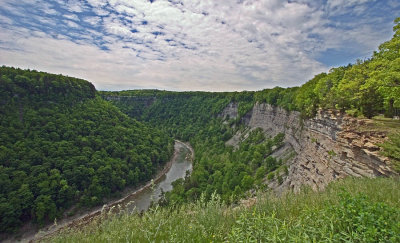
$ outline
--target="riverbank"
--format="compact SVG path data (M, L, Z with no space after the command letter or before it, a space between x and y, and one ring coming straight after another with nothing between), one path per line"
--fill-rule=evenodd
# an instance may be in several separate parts
M192 158L193 160L194 152L190 145L185 143L181 141L175 140L174 154L173 155L169 162L166 163L162 170L158 171L152 180L143 185L143 184L138 186L125 189L122 193L122 198L115 200L111 200L102 206L96 207L81 213L76 214L76 215L64 218L57 222L42 229L38 232L33 230L27 231L19 238L9 239L4 242L13 242L17 241L24 242L34 242L49 236L62 230L66 228L79 227L86 224L90 222L97 217L100 216L103 211L108 211L112 208L122 204L128 199L135 195L140 193L144 190L150 189L153 185L158 183L163 177L171 168L172 164L176 161L179 155L180 151L182 147L186 147L190 152Z
M190 152L189 154L190 158L188 158L189 160L193 162L194 160L195 155L194 150L188 142L186 143L179 140L174 140L179 143L180 143L186 147Z

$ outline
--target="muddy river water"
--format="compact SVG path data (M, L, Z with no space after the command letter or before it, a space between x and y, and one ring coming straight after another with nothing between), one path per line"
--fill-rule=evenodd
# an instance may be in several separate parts
M151 204L152 201L158 201L162 193L169 191L173 189L172 183L178 179L185 177L187 173L191 173L192 169L191 154L190 148L185 144L177 141L175 144L175 151L178 151L178 153L173 161L171 166L167 173L163 175L160 179L155 182L153 186L145 189L126 198L122 203L123 206L127 207L128 211L137 210L138 212L147 210Z
M108 203L105 207L108 208L119 206L125 211L135 211L139 212L147 210L151 204L152 201L158 201L162 193L172 190L172 183L176 180L185 177L187 173L191 173L192 169L192 162L194 154L193 150L189 145L175 139L174 154L171 160L165 166L163 170L158 173L153 181L132 192L128 193L128 195L120 199ZM19 237L6 239L4 242L13 242L18 241L25 242L38 241L55 233L63 229L73 227L79 227L88 223L101 214L102 208L94 209L80 215L76 215L71 218L65 218L60 220L57 224L48 226L42 229L38 232L33 229L26 231L21 235Z

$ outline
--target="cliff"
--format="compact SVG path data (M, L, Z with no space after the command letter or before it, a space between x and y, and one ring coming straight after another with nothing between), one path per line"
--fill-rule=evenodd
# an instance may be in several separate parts
M386 133L372 131L358 132L356 128L363 125L368 121L356 119L335 111L326 111L320 110L314 118L304 120L300 118L300 113L295 111L290 112L278 107L257 103L241 120L249 129L262 128L267 135L274 136L279 133L285 133L285 145L274 152L272 156L288 158L285 162L288 167L288 172L281 174L283 181L268 181L269 186L277 191L281 191L289 188L295 191L299 191L302 185L309 185L315 190L322 189L331 181L348 176L363 177L390 176L396 174L390 166L390 160L380 154L380 149L377 145L386 139ZM235 114L236 106L231 104L224 110L224 114ZM226 144L237 145L238 139L242 134L237 134Z

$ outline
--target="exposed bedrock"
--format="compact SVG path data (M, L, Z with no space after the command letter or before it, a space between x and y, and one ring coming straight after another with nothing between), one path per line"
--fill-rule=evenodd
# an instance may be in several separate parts
M285 143L284 147L275 152L273 156L280 156L284 153L295 152L295 156L286 161L289 171L283 178L283 183L280 184L276 181L269 182L269 186L278 191L284 190L289 188L295 191L299 190L302 185L309 185L315 190L324 188L330 181L348 176L362 177L390 176L397 174L391 169L389 159L380 154L380 149L377 145L387 139L385 133L371 132L357 132L354 128L364 121L353 118L335 111L326 111L320 110L314 118L302 120L299 112L290 112L281 108L262 103L258 103L241 119L250 129L261 128L269 135L274 136L280 133L285 133ZM235 114L236 105L231 104L224 110L225 114ZM227 143L234 145L238 140L236 135Z

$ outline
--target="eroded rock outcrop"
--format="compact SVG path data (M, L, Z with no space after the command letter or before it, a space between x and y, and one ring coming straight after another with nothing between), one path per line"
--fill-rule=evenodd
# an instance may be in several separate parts
M239 104L231 102L233 103L229 103L224 109L219 116L226 120L233 118L234 120L238 115L238 105Z
M375 132L357 132L356 127L368 121L355 119L336 111L324 111L320 110L314 118L304 120L300 118L300 113L295 111L289 112L284 109L266 104L256 104L251 111L241 119L250 129L261 128L269 135L274 136L280 133L285 133L285 144L283 148L275 152L274 156L281 156L286 153L295 152L295 156L287 161L288 171L283 176L281 183L277 181L268 182L269 186L280 192L288 188L297 191L304 185L309 185L315 190L324 188L330 181L348 176L365 177L388 176L396 174L391 168L389 159L379 154L380 148L376 145L387 140L385 133ZM234 138L227 143L235 144Z

